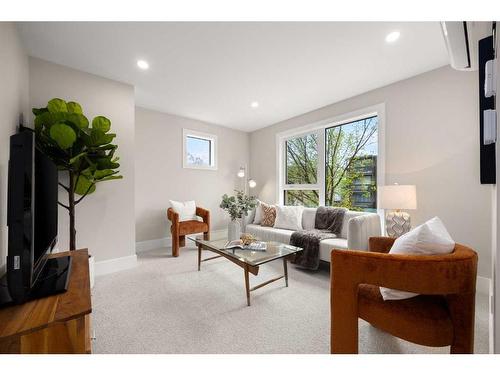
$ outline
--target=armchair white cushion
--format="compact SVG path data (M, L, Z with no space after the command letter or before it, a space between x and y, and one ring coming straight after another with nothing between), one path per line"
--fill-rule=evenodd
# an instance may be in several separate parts
M420 225L396 239L388 254L423 255L439 255L451 253L455 247L455 242L450 235L442 222L438 217L435 217ZM397 300L410 298L418 294L415 293L380 287L380 292L384 300Z
M170 203L172 208L175 212L179 214L179 221L199 220L196 214L196 205L195 201L191 201L181 202L170 200Z

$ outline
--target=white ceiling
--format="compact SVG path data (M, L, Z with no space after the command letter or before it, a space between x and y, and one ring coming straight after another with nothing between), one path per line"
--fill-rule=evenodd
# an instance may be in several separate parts
M137 105L246 131L252 131L370 90L446 65L448 60L445 46L438 22L412 23L368 22L284 23L146 23L142 22L112 23L86 23L43 22L39 23L19 23L19 29L29 55L134 85ZM401 31L401 38L393 44L386 44L385 35L394 30ZM136 65L137 59L145 59L151 65L148 71L140 71ZM254 100L261 105L256 109L249 107Z

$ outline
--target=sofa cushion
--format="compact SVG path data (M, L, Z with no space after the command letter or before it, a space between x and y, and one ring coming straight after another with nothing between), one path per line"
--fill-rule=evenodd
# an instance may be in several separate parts
M315 223L316 208L309 208L305 207L302 213L302 226L304 230L307 230L314 229Z
M255 219L256 209L258 206L258 200L256 200L256 206L252 209L248 211L244 218L245 222L245 224L253 223Z
M264 226L269 227L273 227L275 222L276 216L276 207L272 205L264 204L266 203L261 202L260 206L262 210L262 218L261 225Z
M276 217L274 225L274 228L294 230L295 231L302 230L302 214L304 207L302 206L288 206L276 205Z
M265 227L258 225L252 224L246 225L246 232L251 234L255 236L260 240L265 241L272 241L284 243L289 244L290 237L293 232L292 230L281 229L270 227Z
M252 221L249 221L249 223L258 224L260 225L262 220L262 214L261 201L259 200L257 200L257 204L254 210L253 211L254 216Z
M331 256L331 251L334 249L347 250L348 246L347 245L347 239L341 238L336 238L332 239L327 239L320 242L320 259L325 261L330 262Z

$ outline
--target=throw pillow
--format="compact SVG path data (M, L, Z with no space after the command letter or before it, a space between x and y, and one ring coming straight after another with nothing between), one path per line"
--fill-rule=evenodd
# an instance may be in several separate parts
M274 225L276 217L276 206L266 204L262 202L261 201L260 206L262 210L262 216L261 225L264 226L271 227Z
M396 239L388 254L403 254L426 255L439 255L451 253L455 247L455 243L447 231L443 223L437 216ZM380 291L384 300L397 300L410 298L416 296L417 294L409 292L380 287Z
M179 221L198 220L198 218L196 214L196 206L195 201L191 201L181 202L170 200L170 204L172 208L175 212L179 214Z
M255 210L255 214L254 218L253 223L254 224L260 225L262 220L262 214L261 201L257 200L257 204Z
M296 231L303 229L302 224L302 218L303 206L286 206L276 205L276 219L274 224L274 228L287 229Z

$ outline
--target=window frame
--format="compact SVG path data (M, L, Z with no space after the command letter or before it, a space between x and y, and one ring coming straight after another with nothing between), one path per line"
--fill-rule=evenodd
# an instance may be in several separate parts
M377 116L378 118L377 138L378 146L376 182L377 186L385 185L385 103L375 105L340 115L324 119L317 122L276 134L276 148L277 152L276 165L277 175L276 188L276 203L283 205L285 202L285 190L319 190L319 205L325 205L326 181L326 152L325 148L326 134L326 129L337 126L361 120L367 118ZM286 141L290 139L306 135L316 133L318 137L318 157L317 180L317 184L286 184ZM379 209L378 198L377 199L377 212L382 213L383 211Z
M213 134L205 133L193 130L187 129L183 129L183 145L182 162L183 168L189 169L210 170L217 170L217 159L218 155L217 150L217 136ZM210 153L210 165L194 165L187 162L187 138L195 138L209 141Z
M283 174L282 179L281 199L280 204L284 204L285 196L285 191L296 190L319 190L319 201L321 201L321 196L325 194L321 190L321 179L324 178L324 168L321 168L322 155L325 155L321 148L324 147L324 142L320 138L325 136L323 135L320 128L315 130L291 135L283 138L281 142L282 150L281 149L283 162L280 170L280 174ZM316 184L287 184L287 148L286 143L288 140L305 136L315 134L316 134L318 147L317 151L318 155L318 160L316 180Z

